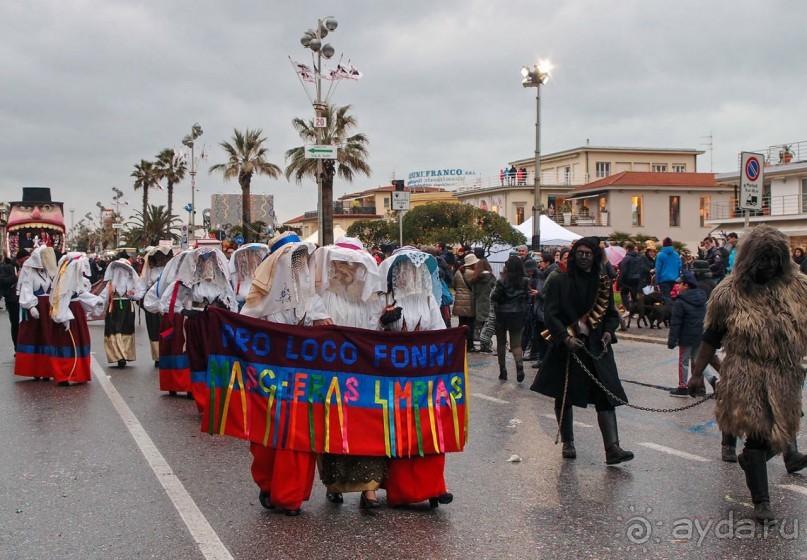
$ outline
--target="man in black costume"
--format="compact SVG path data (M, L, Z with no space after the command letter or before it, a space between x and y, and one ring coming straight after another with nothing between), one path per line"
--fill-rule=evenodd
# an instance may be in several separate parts
M586 237L575 242L569 255L567 270L550 276L544 286L544 320L551 337L549 349L545 356L539 373L531 389L555 399L555 411L563 443L563 458L576 459L574 443L572 405L585 407L589 404L595 405L606 454L606 464L613 465L634 459L634 454L620 447L614 407L628 401L619 378L611 344L616 342L615 331L619 324L619 316L614 304L610 279L601 268L603 253L597 237ZM608 395L592 381L575 358L582 362L616 398Z

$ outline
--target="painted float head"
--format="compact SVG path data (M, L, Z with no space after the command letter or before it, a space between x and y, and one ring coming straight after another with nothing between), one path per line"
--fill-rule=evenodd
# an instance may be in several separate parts
M55 202L51 200L50 187L23 187L22 200L11 202L7 226L7 253L12 255L22 248L30 250L40 245L52 247L58 255L64 252L65 226L62 202Z

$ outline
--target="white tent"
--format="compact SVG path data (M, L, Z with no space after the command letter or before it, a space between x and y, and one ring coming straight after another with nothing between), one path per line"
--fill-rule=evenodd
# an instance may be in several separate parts
M546 215L540 215L540 239L541 245L550 246L562 246L569 245L583 236L566 229L558 224ZM515 228L526 236L528 246L531 242L533 231L533 218L531 217Z
M333 230L333 235L334 241L346 235L346 231L340 226L336 225ZM304 242L315 243L319 243L318 231L316 231L310 235L303 240Z
M540 234L542 246L566 246L581 238L582 236L564 228L545 215L541 215L541 229ZM490 255L488 259L497 277L504 263L510 254L512 247L508 245L496 245L490 248ZM526 243L529 247L532 239L532 230L533 218L531 217L518 226L513 226L515 229L524 234L527 239Z

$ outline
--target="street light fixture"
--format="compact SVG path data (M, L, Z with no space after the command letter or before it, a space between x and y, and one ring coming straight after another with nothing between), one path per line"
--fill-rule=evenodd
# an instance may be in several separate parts
M535 133L534 190L533 221L532 251L540 251L540 228L541 200L540 157L540 86L546 83L549 79L551 71L551 65L548 61L544 60L530 68L526 66L521 69L523 87L527 88L532 87L536 88L536 118Z
M302 46L317 54L314 60L315 98L313 105L317 117L323 117L327 106L323 103L322 96L321 71L323 58L330 59L335 53L334 47L329 43L323 44L322 40L332 31L336 30L338 23L334 17L329 16L317 20L316 29L308 29L300 39ZM318 228L318 243L323 246L325 223L327 221L332 235L333 223L332 217L333 205L331 200L323 201L323 175L324 171L322 159L317 159L317 185L318 189L317 202ZM317 143L322 144L322 128L317 128ZM326 214L332 218L328 220L324 219Z
M191 190L192 189L191 211L189 213L190 230L189 235L189 241L195 239L195 199L196 183L195 181L197 161L195 155L195 141L204 133L198 122L192 125L191 133L183 138L182 144L191 149L190 162ZM204 157L204 155L199 157Z

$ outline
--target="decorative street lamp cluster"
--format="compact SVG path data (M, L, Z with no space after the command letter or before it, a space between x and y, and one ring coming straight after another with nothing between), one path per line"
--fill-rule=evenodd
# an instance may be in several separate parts
M531 68L524 66L521 71L523 87L527 88L532 87L536 88L536 108L535 143L534 201L533 206L533 222L532 251L540 251L540 224L541 202L540 155L540 86L546 83L550 77L551 67L550 63L544 59Z
M322 98L322 58L329 59L335 54L335 48L329 43L323 44L322 41L330 32L335 31L338 26L337 20L331 16L322 19L318 19L316 28L307 30L300 39L301 44L315 53L314 62L315 97L313 104L317 117L323 117L326 108ZM318 230L318 238L320 245L324 244L323 237L326 226L332 231L332 218L325 225L324 214L324 208L332 208L331 200L323 201L323 159L317 159L317 185L318 189L317 200ZM322 144L322 127L317 127L317 143Z
M204 133L199 123L194 123L191 129L191 133L185 136L182 141L182 144L191 149L190 158L190 169L192 197L190 204L185 206L185 210L189 212L189 240L195 239L195 217L196 211L195 202L196 182L195 184L196 168L198 161L195 155L195 141ZM187 160L187 153L177 155ZM199 159L206 159L206 155L203 151Z

